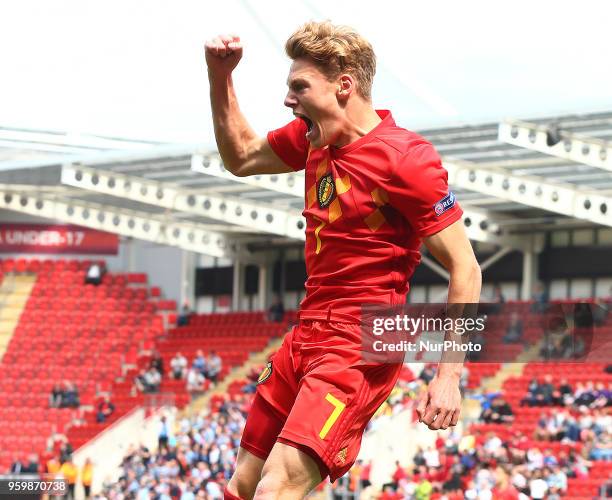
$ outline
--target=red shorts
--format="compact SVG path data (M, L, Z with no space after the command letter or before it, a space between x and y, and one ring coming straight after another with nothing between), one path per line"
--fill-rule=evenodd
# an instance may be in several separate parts
M321 321L302 320L285 338L282 345L260 377L252 410L248 417L241 444L244 449L265 460L277 440L298 447L315 458L324 476L329 475L332 482L348 471L357 457L365 427L375 412L391 393L403 365L371 362L362 360L360 325L356 324Z

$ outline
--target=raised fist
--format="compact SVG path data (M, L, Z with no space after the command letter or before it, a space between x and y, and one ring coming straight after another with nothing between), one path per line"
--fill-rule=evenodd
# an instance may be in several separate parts
M230 74L237 65L241 58L243 51L243 47L240 41L240 37L231 35L220 35L205 42L205 57L210 73L216 76L226 76Z

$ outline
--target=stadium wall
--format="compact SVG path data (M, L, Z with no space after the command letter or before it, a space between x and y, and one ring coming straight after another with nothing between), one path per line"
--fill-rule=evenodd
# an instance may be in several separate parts
M183 302L189 291L181 277L188 260L192 259L190 253L175 247L154 244L149 242L121 237L117 256L110 255L54 254L20 254L0 253L0 258L74 259L104 259L110 272L140 272L147 273L149 280L149 285L162 287L165 298L175 300L179 303ZM34 217L10 211L0 210L0 223L63 224L63 222L49 219Z

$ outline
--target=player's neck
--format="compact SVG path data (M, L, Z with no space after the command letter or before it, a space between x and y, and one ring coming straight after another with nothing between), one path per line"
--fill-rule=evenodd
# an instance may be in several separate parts
M343 123L342 131L334 142L333 146L339 148L345 146L354 142L367 134L377 126L381 121L381 119L372 106L370 102L360 101L347 106Z

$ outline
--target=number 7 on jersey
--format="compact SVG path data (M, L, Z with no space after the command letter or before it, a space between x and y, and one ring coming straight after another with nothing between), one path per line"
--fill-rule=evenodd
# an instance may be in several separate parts
M345 408L345 403L341 402L330 393L328 393L325 398L329 403L333 405L334 409L326 421L324 425L319 434L320 439L324 439L329 432L329 431Z

